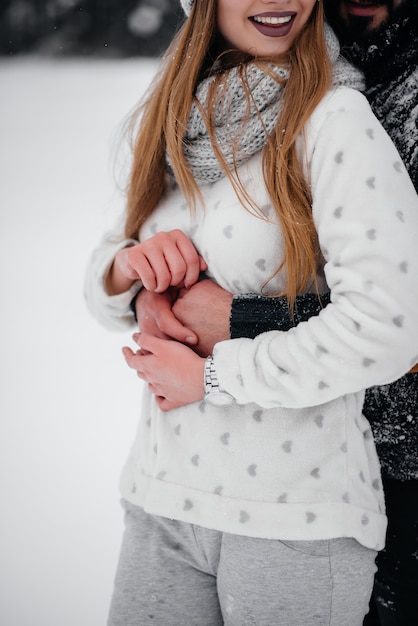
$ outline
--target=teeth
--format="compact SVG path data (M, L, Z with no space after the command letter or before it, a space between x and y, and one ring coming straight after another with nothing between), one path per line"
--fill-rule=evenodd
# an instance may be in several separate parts
M272 17L254 16L253 20L259 23L274 25L285 24L291 21L291 16L279 17Z

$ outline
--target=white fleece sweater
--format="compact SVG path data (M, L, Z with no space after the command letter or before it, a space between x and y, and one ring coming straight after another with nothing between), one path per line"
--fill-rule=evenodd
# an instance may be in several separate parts
M415 285L418 274L418 197L395 149L361 93L342 87L330 91L307 124L305 168L312 187L314 218L324 259L322 287L331 289L331 303L319 315L287 332L271 331L252 340L243 338L218 343L213 353L221 386L237 398L237 404L227 409L211 408L204 401L162 414L148 390L144 390L138 434L121 477L122 496L152 513L236 534L274 539L301 540L353 537L368 548L383 548L386 522L378 462L369 425L361 412L364 388L396 379L418 360L418 293ZM182 228L206 260L213 279L232 293L260 292L262 285L281 261L282 237L263 182L260 155L241 168L239 175L267 219L251 214L242 207L227 178L202 189L206 208L192 217L179 190L170 191L140 231L141 241L160 231ZM129 242L115 243L114 235L105 239L93 256L86 278L86 297L91 312L109 328L128 328L134 324L129 308L130 299L140 287L139 282L128 293L110 298L103 289L103 275L117 250ZM272 293L284 285L282 273L267 286Z

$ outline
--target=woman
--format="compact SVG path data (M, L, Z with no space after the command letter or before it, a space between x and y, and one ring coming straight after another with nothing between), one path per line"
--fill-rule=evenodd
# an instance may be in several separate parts
M336 37L324 25L322 4L312 0L281 2L222 0L182 2L189 16L166 57L161 75L146 103L136 139L123 238L106 240L94 255L87 277L87 297L92 313L109 326L126 327L134 322L128 303L140 287L174 299L180 289L194 285L202 270L231 293L286 294L292 303L299 292L331 290L331 303L320 315L290 331L266 333L252 340L243 338L218 343L211 358L203 358L181 343L145 334L134 335L140 350L124 349L126 361L149 386L144 393L138 434L122 477L121 489L126 509L126 527L109 624L362 624L372 588L376 551L383 547L386 523L378 463L369 425L361 413L365 387L398 378L416 361L418 303L411 302L412 278L418 267L413 248L418 232L418 199L394 147L372 113L364 97L345 85L357 86L358 75L339 58Z

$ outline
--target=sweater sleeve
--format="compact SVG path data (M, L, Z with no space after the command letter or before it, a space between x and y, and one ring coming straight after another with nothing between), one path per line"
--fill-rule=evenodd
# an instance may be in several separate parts
M313 215L325 263L325 274L331 294L331 303L316 316L287 331L271 331L252 339L234 339L216 344L214 351L215 364L221 386L236 397L239 404L254 402L266 408L281 406L296 408L318 405L348 393L357 392L373 385L390 382L402 376L418 359L418 293L416 287L418 264L416 245L418 238L418 197L396 150L388 136L372 113L365 97L353 92L346 101L340 95L320 121L314 117L311 121L308 148L310 176L313 198Z
M119 250L131 245L136 245L137 241L133 239L124 239L120 234L122 230L120 219L115 228L111 231L104 235L100 244L94 251L87 266L84 284L84 295L88 310L103 326L110 330L129 330L134 324L134 316L129 304L141 288L140 281L135 282L127 292L113 296L108 295L104 286L106 274L110 267L116 254Z
M290 313L287 297L270 297L252 293L250 294L235 295L232 300L230 320L230 333L231 339L241 337L254 338L261 333L273 330L279 330L286 331L303 321L307 321L311 317L317 315L330 301L329 293L319 295L312 293L307 293L296 297L294 308Z

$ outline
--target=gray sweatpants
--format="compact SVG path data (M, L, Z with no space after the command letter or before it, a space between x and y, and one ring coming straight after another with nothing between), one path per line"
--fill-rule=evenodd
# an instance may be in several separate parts
M286 541L257 539L224 533L144 513L140 508L125 502L125 530L108 622L109 626L243 626L360 626L367 611L372 588L376 553L350 538L314 541Z

